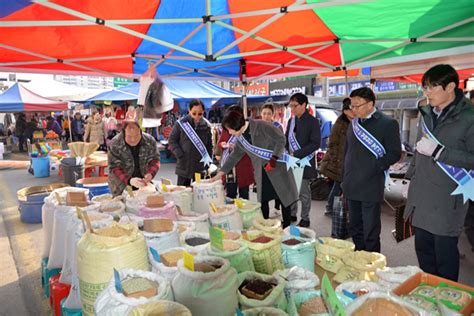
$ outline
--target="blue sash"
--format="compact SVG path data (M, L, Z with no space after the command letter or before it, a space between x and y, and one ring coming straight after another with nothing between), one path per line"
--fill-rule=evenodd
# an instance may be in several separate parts
M358 119L354 118L351 122L353 129L355 135L358 140L378 159L382 157L386 154L386 151L382 144L369 132L365 128L361 126ZM385 170L385 187L389 189L390 179L388 170Z
M464 203L468 200L474 201L474 170L465 170L467 169L452 166L436 160L436 164L459 186L450 194L453 195L462 194ZM441 144L428 128L423 117L421 121L422 125L422 130L425 136L431 139L437 143L437 144Z
M288 136L288 140L290 147L291 151L294 152L297 150L301 149L301 147L298 142L294 133L294 129L296 117L293 117L290 124ZM314 153L312 153L307 156L303 158L298 161L299 166L302 168L306 166L311 167L310 161L314 158Z
M237 137L237 139L242 145L245 149L247 151L256 156L265 160L269 160L272 158L273 152L270 150L258 147L255 146L251 144L250 144L242 135ZM292 156L291 156L286 153L284 153L277 161L285 163L287 167L287 171L288 169L297 167L296 162L299 160Z
M202 141L189 123L190 122L184 122L184 124L181 120L177 120L178 123L188 137L199 152L201 154L202 158L199 162L203 162L205 166L211 165L212 161L212 160L208 153L206 148Z
M224 164L228 157L231 152L230 148L228 146L223 152L221 160L221 166L224 165ZM237 142L237 138L235 136L231 136L228 141L227 143L228 145L232 145L236 143Z
M281 126L281 124L277 121L272 121L272 123L275 127L280 128Z

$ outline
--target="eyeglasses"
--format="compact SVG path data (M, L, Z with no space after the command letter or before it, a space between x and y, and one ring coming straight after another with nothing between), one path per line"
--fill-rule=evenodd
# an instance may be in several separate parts
M191 115L194 116L203 116L203 112L197 113L195 113L191 112Z
M355 105L351 104L349 106L350 109L354 110L358 109L371 102L372 101L368 101L368 102L363 103L359 105Z

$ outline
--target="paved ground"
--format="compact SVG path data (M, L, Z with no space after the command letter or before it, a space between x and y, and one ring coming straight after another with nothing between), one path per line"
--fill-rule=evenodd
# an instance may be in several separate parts
M54 174L48 178L35 178L23 170L0 170L0 294L0 315L47 315L52 314L47 301L43 296L40 281L40 265L42 246L42 235L41 224L25 224L20 221L17 205L16 192L23 187L62 181ZM384 207L382 214L382 253L386 255L389 266L410 265L416 265L417 262L412 238L397 244L390 233L393 228L394 219L393 212L388 207ZM469 246L464 234L460 239L460 251L466 255L461 261L460 282L474 286L474 255ZM312 201L311 226L316 232L318 236L329 236L331 228L331 219L323 215L325 202ZM166 177L175 181L174 164L163 164L157 178Z

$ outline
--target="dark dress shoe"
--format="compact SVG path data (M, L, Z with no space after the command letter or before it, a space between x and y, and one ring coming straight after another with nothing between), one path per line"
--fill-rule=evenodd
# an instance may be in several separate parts
M302 220L301 220L298 225L299 227L303 227L306 228L310 227L310 221Z
M297 221L297 217L295 216L291 216L291 222L296 222Z

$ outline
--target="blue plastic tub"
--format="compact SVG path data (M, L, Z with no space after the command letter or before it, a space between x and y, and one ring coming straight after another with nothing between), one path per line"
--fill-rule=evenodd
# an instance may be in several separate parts
M25 201L19 201L19 204L20 218L22 222L31 224L42 223L42 207L44 203L43 201L31 201L33 202Z
M111 193L108 184L108 177L92 177L90 178L86 178L80 179L76 181L76 187L80 187L84 188L89 189L89 194L90 198L93 198L94 196Z
M60 303L61 309L61 316L82 316L82 309L69 309L64 307L64 305L66 298L65 298L61 300L61 305Z
M32 159L32 166L34 174L35 177L40 178L45 177L49 177L50 175L50 158L48 157L38 157L34 158L30 158Z

